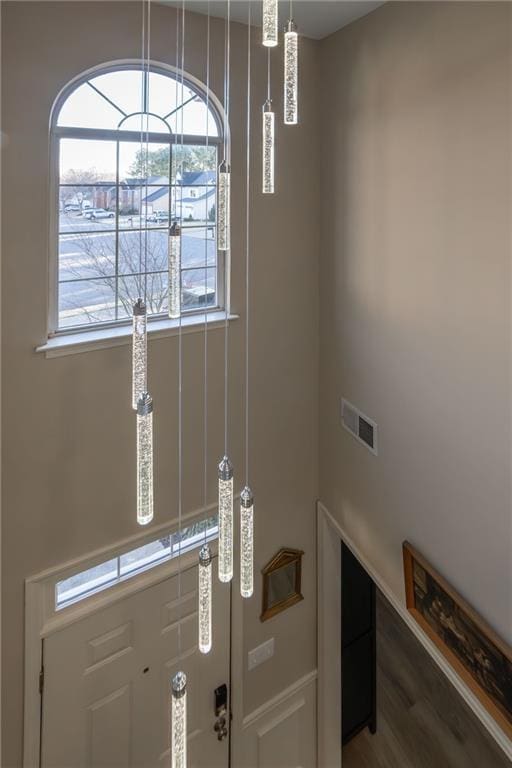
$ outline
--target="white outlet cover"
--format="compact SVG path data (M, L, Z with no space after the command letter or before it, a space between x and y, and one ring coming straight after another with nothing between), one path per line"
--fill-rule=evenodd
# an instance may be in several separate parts
M274 654L274 639L273 637L263 643L250 651L248 652L248 670L250 671L261 664L269 660Z

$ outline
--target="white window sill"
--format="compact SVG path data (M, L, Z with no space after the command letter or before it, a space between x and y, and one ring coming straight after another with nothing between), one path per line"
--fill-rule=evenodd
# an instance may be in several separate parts
M123 325L121 326L59 334L53 337L49 338L47 342L37 347L35 351L39 353L44 353L46 358L58 357L124 345L131 343L132 333L131 325ZM148 336L149 340L179 335L180 327L179 320L161 319L148 322ZM196 333L204 330L204 315L194 314L182 318L181 325L182 333ZM214 311L207 314L207 324L208 330L224 328L226 317L225 311ZM238 319L238 315L229 314L227 319L231 322Z

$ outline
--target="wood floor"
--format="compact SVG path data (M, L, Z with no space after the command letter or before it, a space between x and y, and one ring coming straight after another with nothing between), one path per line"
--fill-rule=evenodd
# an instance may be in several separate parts
M501 751L384 597L378 593L377 604L377 685L378 707L377 733L373 737L367 729L354 738L343 750L343 768L510 768L512 764Z

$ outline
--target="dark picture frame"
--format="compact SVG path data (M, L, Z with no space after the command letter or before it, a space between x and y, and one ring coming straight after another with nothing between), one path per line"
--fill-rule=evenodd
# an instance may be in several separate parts
M404 572L407 608L417 622L505 733L512 739L512 649L428 562L407 540L403 545Z
M263 622L271 618L295 604L304 599L301 593L301 576L303 551L283 547L262 570L263 579L262 600L262 612L259 619Z

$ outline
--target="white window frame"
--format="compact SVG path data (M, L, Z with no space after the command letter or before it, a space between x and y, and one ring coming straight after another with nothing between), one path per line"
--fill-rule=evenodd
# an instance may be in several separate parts
M80 568L63 579L55 580L55 611L65 610L82 601L87 600L101 592L108 590L153 568L157 567L200 547L205 543L210 543L218 539L218 516L213 516L209 519L217 521L206 530L195 533L177 542L173 542L173 534L179 534L179 530L169 531L165 535L159 534L151 538L146 538L142 544L120 551L112 557L107 557L92 568L116 562L115 571L107 580L101 578L91 579L84 585L70 588L59 600L59 587L67 583L70 578L84 575L91 572L91 566ZM169 548L165 547L153 554L139 557L130 568L123 566L123 559L138 552L141 547L152 545L169 537ZM204 518L197 522L204 524L209 518ZM186 530L187 526L182 526L182 533Z
M47 339L40 345L36 347L36 351L45 352L48 358L78 352L88 351L97 347L115 346L128 342L130 318L105 323L91 324L67 329L58 327L59 237L59 144L61 138L82 138L99 139L122 135L127 137L134 132L97 129L70 128L57 125L59 113L66 99L83 83L99 75L121 70L141 68L141 59L127 59L103 63L82 73L71 81L60 91L53 105L50 121L49 232L49 252L48 257L49 271ZM237 318L230 313L230 254L217 250L217 297L216 306L206 310L209 324L221 326L226 317L230 320ZM209 146L223 147L225 136L229 144L230 139L229 128L222 105L211 89L208 97L210 110L216 120L218 136L208 138ZM170 319L165 315L150 315L148 319L148 334L154 331L159 335L173 335L178 332L179 321ZM204 326L205 308L182 311L182 320L189 330L193 330L193 326ZM149 64L150 71L173 78L181 78L181 71L170 65L152 59ZM196 91L206 103L206 86L189 73L184 73L184 86ZM201 135L185 135L182 143L196 145L207 137ZM170 134L149 133L149 141L168 143ZM183 140L179 134L179 143Z

